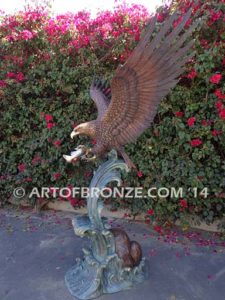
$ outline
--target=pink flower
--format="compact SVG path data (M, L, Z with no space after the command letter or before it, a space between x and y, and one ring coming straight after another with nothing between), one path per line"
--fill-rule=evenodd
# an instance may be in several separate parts
M220 74L215 74L211 76L209 80L210 80L211 83L218 84L222 78L222 75Z
M187 73L187 78L192 79L193 79L197 76L197 72L193 69L188 75Z
M175 28L179 25L183 18L183 16L180 16L178 19L173 22L173 27Z
M26 170L26 165L23 163L22 163L18 165L18 168L19 172L24 172L25 168Z
M55 126L55 123L49 123L51 122L47 123L47 128L50 129Z
M27 30L24 30L20 32L21 35L21 39L26 40L26 41L31 39L35 36L34 35L31 31Z
M222 93L221 89L216 89L214 93L214 95L218 97L218 99L223 100L225 99L225 94Z
M196 147L202 144L202 140L200 139L192 139L194 140L190 140L192 141L190 142L192 147Z
M225 119L225 108L221 110L219 114L219 115L221 119Z
M139 171L138 170L137 175L139 178L143 177L143 175L142 171Z
M202 46L207 49L208 47L209 49L209 46L207 40L203 39L200 40Z
M202 120L201 123L202 126L208 126L214 123L214 121L210 120Z
M56 147L60 147L61 143L61 141L59 140L54 141L53 143Z
M160 12L157 16L157 22L161 22L160 23L164 21L164 19L165 19L163 14L161 13Z
M215 107L218 108L216 109L220 111L223 107L223 103L221 101L217 101L215 104Z
M15 40L15 35L14 34L12 35L7 35L5 38L7 41L12 42Z
M130 215L126 213L124 213L123 218L127 218L131 216Z
M22 62L24 61L18 61L18 66L21 67L22 67L24 63Z
M220 10L217 12L212 9L210 11L210 21L214 22L218 20L223 14L221 10Z
M183 117L184 113L180 111L176 111L178 112L175 112L175 115L178 117Z
M48 122L53 121L53 119L52 115L48 114L46 114L45 117L45 121Z
M153 209L149 209L147 212L148 215L153 215L154 214L154 210Z
M19 72L18 74L17 72L16 79L18 82L21 82L25 80L25 77L23 73L21 72Z
M191 19L190 19L185 23L185 27L188 27L191 23Z
M79 199L75 198L70 198L68 199L71 205L73 206L77 206L79 202Z
M209 123L205 120L202 120L201 123L202 126L207 126L208 124Z
M155 225L153 228L155 231L161 234L162 234L162 227L158 225Z
M16 77L16 74L13 72L8 72L6 75L7 78L12 79Z
M7 84L6 83L4 80L0 80L0 88L2 88L6 87Z
M37 165L35 164L41 160L41 157L38 155L36 155L32 160L32 165Z
M222 130L219 130L219 131L215 129L212 131L212 135L215 136L217 136L222 134Z
M134 37L135 42L136 41L139 41L140 39L140 34L138 33L136 33Z
M92 145L96 145L97 143L97 141L95 140L93 140L91 141Z
M179 202L180 207L183 208L187 208L188 206L187 200L183 199L180 199Z
M196 119L195 117L192 117L188 119L187 122L189 127L190 127L194 126Z
M54 173L53 176L55 180L57 180L61 177L61 173Z

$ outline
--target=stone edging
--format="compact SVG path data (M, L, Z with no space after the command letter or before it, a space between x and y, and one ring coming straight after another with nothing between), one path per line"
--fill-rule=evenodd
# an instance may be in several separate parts
M190 217L188 221L189 225L191 228L203 230L213 232L222 232L223 230L218 228L218 227L223 221L225 224L225 219L222 221L216 221L209 225L202 221L201 222L195 217ZM87 214L87 210L86 207L81 208L77 209L74 209L70 203L65 201L60 201L56 202L49 202L46 206L50 209L58 210L60 211L75 212L79 214ZM120 219L124 218L124 214L129 214L129 211L127 210L111 211L104 207L102 211L102 216L109 218L116 218ZM140 214L135 217L136 222L137 221L145 222L145 216L144 214ZM180 221L176 221L175 225L179 226L181 225ZM132 220L132 216L131 218L126 218Z
M197 217L194 217L190 216L188 220L189 225L191 228L198 229L211 232L224 232L223 228L219 228L217 227L223 223L224 225L225 223L225 218L221 221L214 221L212 224L208 225L204 222L199 220ZM54 210L58 211L73 212L80 214L87 214L87 210L86 207L75 209L72 206L69 201L59 201L55 202L51 201L46 204L48 208ZM109 218L112 218L123 219L125 214L130 214L129 210L110 211L110 210L105 207L104 207L102 211L102 216ZM11 199L9 199L8 202L13 205L31 206L28 202L24 201L17 203ZM135 221L144 222L145 220L145 214L140 214L135 217ZM176 224L174 225L181 226L181 222L179 220L174 223ZM129 220L133 220L133 217L129 217L125 218Z

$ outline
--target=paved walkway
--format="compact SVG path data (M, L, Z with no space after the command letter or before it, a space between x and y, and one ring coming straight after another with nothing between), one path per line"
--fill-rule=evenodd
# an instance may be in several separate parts
M48 212L37 214L29 212L14 211L9 209L0 210L0 300L75 300L69 293L64 283L64 273L75 263L75 257L82 257L82 247L88 244L87 240L75 236L71 225L72 214ZM142 245L144 254L147 259L150 275L148 280L130 290L114 294L101 296L100 300L189 300L225 300L225 242L215 235L198 232L183 232L175 231L169 232L163 237L151 230L145 225L116 220L112 222L115 226L124 227L132 239L136 240Z

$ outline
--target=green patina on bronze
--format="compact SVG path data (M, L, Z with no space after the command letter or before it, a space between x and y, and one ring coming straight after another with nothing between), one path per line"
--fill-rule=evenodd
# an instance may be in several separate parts
M131 288L134 284L142 282L146 276L146 271L144 265L144 258L140 261L139 265L132 268L124 266L123 260L116 254L115 240L114 236L106 219L101 217L101 212L103 205L101 199L96 195L87 199L88 216L76 216L72 221L76 236L84 237L88 237L91 241L90 249L83 249L84 256L82 260L77 257L76 264L66 273L65 280L67 286L72 295L80 299L90 299L98 297L105 293L112 293ZM101 190L111 182L116 182L119 186L121 183L121 171L128 171L128 167L123 161L118 159L116 151L110 151L108 160L100 166L94 175L90 184L90 189L97 188Z

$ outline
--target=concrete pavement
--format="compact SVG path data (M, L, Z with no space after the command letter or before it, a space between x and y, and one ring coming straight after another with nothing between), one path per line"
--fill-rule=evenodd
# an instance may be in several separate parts
M75 236L71 223L72 213L65 213L45 212L38 214L27 211L15 211L10 208L0 209L0 300L75 300L68 291L64 283L64 276L66 272L74 263L76 257L82 257L82 247L88 246L88 240ZM136 240L142 245L144 256L146 257L149 269L149 278L144 283L137 285L133 289L110 295L104 295L98 299L102 300L180 300L225 300L225 242L215 234L192 231L183 233L176 229L162 236L157 233L144 224L131 223L124 220L111 220L112 226L125 228L132 239Z

